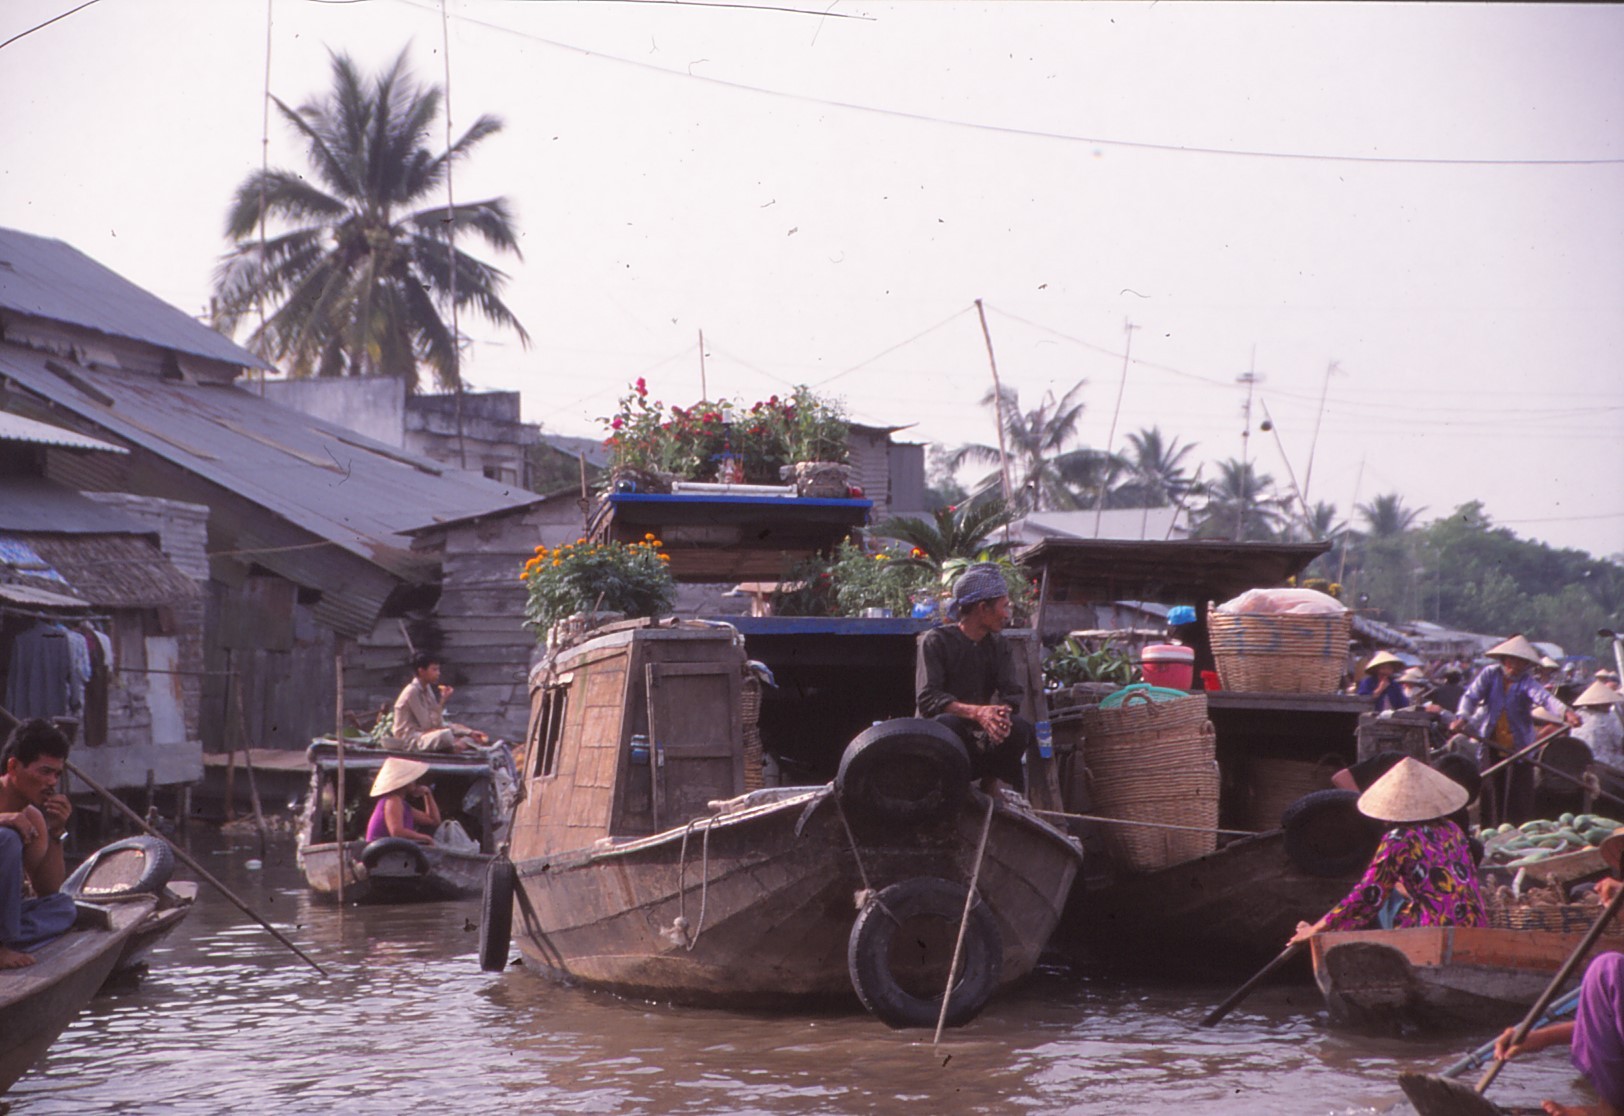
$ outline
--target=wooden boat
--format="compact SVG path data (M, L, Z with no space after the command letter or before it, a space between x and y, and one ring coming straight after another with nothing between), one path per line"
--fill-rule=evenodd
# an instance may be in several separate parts
M1204 974L1251 974L1275 956L1294 932L1299 919L1313 920L1343 898L1360 875L1359 869L1328 878L1307 873L1288 856L1284 830L1277 829L1230 843L1211 853L1150 872L1119 876L1096 889L1078 891L1072 902L1087 907L1064 921L1077 929L1075 944L1084 959L1122 968L1189 971Z
M338 761L336 744L319 740L306 750L311 775L299 829L297 859L309 886L317 895L337 899L342 871L345 902L382 903L455 898L479 893L496 847L506 836L507 819L501 811L495 770L488 759L478 754L407 753L346 746L344 762L343 842L338 842L333 805L337 799ZM445 820L458 822L473 843L468 849L440 843L430 847L396 837L367 842L363 836L375 802L368 793L379 768L391 754L429 763L428 781Z
M1332 1021L1340 1025L1391 1033L1413 1029L1481 1029L1515 1023L1527 1010L1581 940L1587 927L1577 921L1570 930L1519 930L1488 927L1439 927L1322 933L1311 939L1314 973ZM1624 935L1604 934L1597 949L1624 948Z
M956 738L932 722L907 719L879 722L850 741L797 740L795 753L838 765L833 782L819 786L760 788L760 752L747 753L742 692L749 674L739 634L726 623L618 624L540 663L531 676L532 712L522 801L514 817L511 875L493 871L482 951L487 968L505 963L509 887L517 905L515 930L525 962L550 976L666 1001L772 1005L859 1001L892 1025L935 1024L970 881L977 881L948 1022L972 1018L994 990L1029 973L1052 931L1081 862L1080 845L1036 816L1018 797L992 799L970 788L968 760Z
M95 902L132 893L150 894L158 900L153 910L139 923L126 942L106 983L126 981L144 974L151 951L186 918L196 900L198 885L193 881L171 881L174 863L172 851L157 837L140 835L106 845L92 854L64 882L62 890L80 900Z
M42 1055L109 978L138 933L159 907L158 893L168 884L169 856L149 854L151 846L119 841L108 856L89 860L75 894L95 897L95 903L79 898L79 920L71 931L33 952L34 965L6 972L0 979L0 1094L24 1074ZM160 842L152 841L167 854L169 850Z

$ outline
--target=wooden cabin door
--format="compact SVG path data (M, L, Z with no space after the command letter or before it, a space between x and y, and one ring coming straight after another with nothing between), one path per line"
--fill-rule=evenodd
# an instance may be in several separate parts
M743 752L740 673L738 663L653 663L646 665L647 700L655 776L655 829L678 826L693 818L707 816L709 800L730 798L743 793Z

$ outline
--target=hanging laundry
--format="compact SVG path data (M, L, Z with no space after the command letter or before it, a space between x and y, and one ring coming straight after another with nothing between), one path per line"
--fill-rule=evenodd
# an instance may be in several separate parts
M74 667L65 629L37 621L33 626L19 634L14 641L7 681L7 709L19 718L65 716L70 711L71 677Z

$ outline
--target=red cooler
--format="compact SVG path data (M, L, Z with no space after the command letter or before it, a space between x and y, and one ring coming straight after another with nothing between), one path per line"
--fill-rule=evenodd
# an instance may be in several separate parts
M1192 688L1194 652L1192 648L1179 644L1151 644L1143 649L1141 660L1141 673L1145 682L1155 686L1188 691Z

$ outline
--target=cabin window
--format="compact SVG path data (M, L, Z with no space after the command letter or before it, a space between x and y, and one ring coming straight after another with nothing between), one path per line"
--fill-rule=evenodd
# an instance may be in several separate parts
M566 716L568 686L556 685L545 688L538 714L532 727L532 733L529 745L533 755L537 757L532 777L550 777L556 773L558 757L558 748Z

